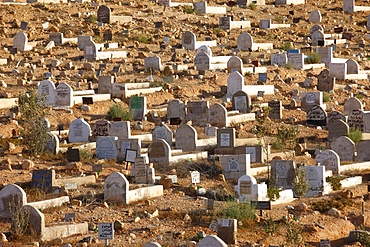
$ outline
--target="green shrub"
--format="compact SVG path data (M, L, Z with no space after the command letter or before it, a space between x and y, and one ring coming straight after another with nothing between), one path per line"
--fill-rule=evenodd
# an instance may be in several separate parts
M293 69L293 63L292 62L288 62L285 67L285 68L289 70L292 69Z
M340 182L342 180L340 176L334 176L330 177L327 177L326 180L331 186L334 191L337 190L343 189L342 188L342 186Z
M265 232L273 236L274 236L277 231L278 225L273 219L270 215L267 220L264 223L264 228Z
M252 2L249 6L250 9L254 11L255 10L257 9L257 5L256 4Z
M351 128L349 131L348 136L357 146L358 142L362 139L362 131L356 128L356 129Z
M280 190L275 186L269 186L269 188L267 190L267 195L271 201L275 201L280 198L280 193L279 195Z
M278 23L283 23L284 21L284 17L279 15L280 16L276 16L275 18L275 21Z
M281 124L277 129L277 141L281 146L282 147L288 148L289 147L294 147L296 143L296 139L298 132L298 127L294 125L289 125Z
M9 203L8 207L11 214L11 227L10 231L12 240L13 239L18 239L18 240L22 239L22 236L27 232L29 225L29 212L26 208L22 207L21 197L17 196L13 196L12 200Z
M194 9L192 6L188 5L184 5L183 7L182 5L182 10L184 13L191 14L199 14L199 11Z
M307 192L309 188L309 186L308 182L306 178L306 173L305 169L301 169L297 168L295 171L295 179L293 183L293 189L298 198L302 198Z
M137 41L143 43L149 43L150 38L145 34L141 34L135 37L136 42Z
M91 150L87 149L80 149L79 151L80 157L80 161L86 163L86 162L90 162L93 158L93 152Z
M319 63L321 59L321 55L320 54L315 52L312 52L308 54L308 56L306 60L308 64L312 64Z
M286 230L287 230L285 238L286 244L288 246L305 246L304 227L299 224L300 223L291 222L287 222Z
M331 97L330 93L326 92L324 92L323 95L323 102L330 102L331 101Z
M108 116L109 120L113 120L116 118L121 118L122 121L129 121L133 119L132 113L129 112L129 110L125 109L121 106L119 104L115 104L111 106L108 112Z
M249 220L254 220L255 216L255 209L251 203L238 203L235 201L230 201L223 204L215 209L213 218L237 219L238 221Z
M280 50L281 49L285 51L292 49L293 49L293 47L292 42L286 42L281 46Z

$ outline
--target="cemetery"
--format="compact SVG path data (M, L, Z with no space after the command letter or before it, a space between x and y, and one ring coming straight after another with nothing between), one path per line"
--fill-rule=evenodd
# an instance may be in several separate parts
M317 2L311 0L245 1L191 1L187 0L131 1L4 0L0 5L0 220L0 247L55 246L65 247L80 246L200 247L347 246L369 246L370 240L370 67L369 38L370 22L368 2L351 0Z

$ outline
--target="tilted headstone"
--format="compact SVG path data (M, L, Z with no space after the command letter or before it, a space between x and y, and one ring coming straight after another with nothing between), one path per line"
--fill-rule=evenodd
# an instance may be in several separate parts
M348 116L353 110L359 110L363 111L363 106L362 102L358 99L354 97L350 97L344 104L344 115Z
M242 91L238 91L232 95L232 108L233 110L237 110L242 113L246 113L250 112L251 100L251 98L246 92Z
M47 192L51 192L53 187L55 183L55 170L33 170L32 175L31 186L34 188L38 188L42 190Z
M182 47L189 50L195 50L196 38L195 34L189 31L185 31L182 36Z
M98 136L96 140L96 157L99 159L112 159L117 158L118 152L117 146L116 143L118 139L117 137L113 136Z
M171 157L171 149L168 143L162 139L159 139L154 141L149 145L148 150L149 162L154 164L157 163L163 165L168 165Z
M325 69L325 70L322 71L317 78L318 78L317 90L325 92L333 91L335 86L335 78L329 76L329 71Z
M175 134L176 139L175 143L176 149L180 149L184 152L187 152L196 150L197 132L195 128L187 124L181 124L179 128L176 131L176 136Z
M231 96L230 97L234 94L239 91L243 91L244 87L244 78L241 73L237 72L239 71L235 71L231 73L228 78L227 91L227 95Z
M209 107L209 102L207 101L189 101L187 104L187 110L188 114L187 118L192 121L192 125L195 126L206 126L207 124L208 113Z
M212 125L210 126L215 126L220 128L225 127L226 127L227 117L227 112L226 108L222 105L218 103L216 103L209 108L208 113L208 123Z
M322 126L326 126L327 122L327 115L325 111L319 106L317 105L313 105L307 112L306 123L309 125Z
M331 150L322 150L324 151L320 151L316 156L315 161L316 159L316 164L321 164L319 165L325 166L325 170L331 170L333 173L333 175L339 175L340 173L340 158L338 154L335 151Z
M242 154L238 155L221 155L222 172L225 177L226 180L235 180L244 175L247 175L251 168L250 167L250 154Z
M126 203L127 201L127 194L129 190L129 183L125 176L122 173L118 172L114 172L107 177L104 183L104 201L111 202L117 202Z
M19 186L14 184L8 184L1 190L0 191L0 217L5 218L9 218L12 216L11 207L21 207L27 203L27 199L25 191Z
M337 153L340 158L341 161L352 162L354 159L355 148L355 144L351 139L346 136L340 136L332 141L330 145L331 149Z
M80 118L81 119L76 119L72 121L69 127L68 138L68 140L70 143L87 142L89 141L89 137L91 133L91 130L90 126L84 119Z
M361 162L366 161L370 161L370 150L369 146L370 144L370 140L361 140L357 145L357 161Z
M61 106L63 107L64 106L70 107L74 105L73 98L73 90L67 83L61 82L63 83L59 83L55 90L55 100L54 105L58 107Z
M349 131L349 127L347 123L346 123L342 120L336 120L328 124L328 132L329 130L328 136L328 140L331 141L337 138L338 137L348 135Z
M295 164L293 160L271 160L271 175L272 183L278 188L288 189L292 189L293 187L294 182L295 178Z
M168 126L164 125L160 126L156 126L152 133L152 140L162 139L166 141L170 146L172 146L173 138L173 134L171 130Z
M144 119L147 112L146 96L132 96L130 99L130 111L133 116L133 120L142 120Z

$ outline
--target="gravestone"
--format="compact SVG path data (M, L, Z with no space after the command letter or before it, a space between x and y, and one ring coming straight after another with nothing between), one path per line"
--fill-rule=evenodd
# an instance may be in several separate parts
M242 51L250 51L252 48L253 43L253 39L251 35L250 34L246 32L241 32L243 33L239 35L237 41L237 48Z
M256 145L250 146L252 145L247 145L245 146L239 146L235 148L235 154L249 154L251 163L261 163L265 162L267 154L271 153L270 152L270 146L267 147L267 149L266 151L262 145Z
M217 132L216 134L218 128L216 127L210 126L208 123L207 126L204 127L204 133L206 136L215 137L216 137L216 136Z
M63 83L59 83L55 90L55 99L54 106L61 107L65 106L70 107L74 105L73 98L73 90L67 83L61 82Z
M228 30L230 29L230 23L232 20L233 19L229 16L225 16L223 17L219 17L219 26L221 29Z
M33 170L32 174L32 178L31 185L33 188L38 188L46 192L51 192L53 187L55 183L55 170Z
M328 140L331 141L337 138L338 137L348 135L349 131L349 127L347 123L346 123L342 120L336 120L328 124Z
M68 148L67 153L66 151L67 157L68 162L80 162L80 150L77 148Z
M353 59L349 59L346 61L347 67L347 74L359 74L360 68L359 64L354 60Z
M180 122L185 119L185 105L183 101L176 99L174 99L168 103L167 110L167 120L171 120L170 121L171 124L175 122Z
M84 50L85 46L87 45L85 44L93 41L91 36L78 36L78 47L81 51Z
M361 162L366 161L370 161L370 151L369 147L370 143L370 140L361 140L357 145L357 161Z
M111 94L112 92L112 87L114 83L115 79L114 76L99 76L98 79L98 93L101 94Z
M87 40L86 42L85 40L84 54L84 58L88 60L88 61L93 60L97 57L98 53L98 49L96 43L91 40Z
M145 71L161 71L162 69L161 58L157 56L153 56L151 57L146 57L144 60L144 65Z
M318 24L315 24L315 25L311 27L310 32L310 36L311 40L313 37L313 33L316 33L314 32L319 31L324 32L324 30L322 26Z
M55 46L59 46L63 45L63 37L64 39L63 35L64 37L63 33L58 32L56 33L50 33L49 35L49 39L50 41L54 41Z
M271 57L271 66L276 65L279 67L285 67L287 63L287 56L286 54L282 54L278 53L276 54L272 54Z
M311 197L322 196L324 192L325 184L325 166L301 166L300 169L305 169L306 179L308 181L309 187L308 191L306 194L307 197Z
M40 82L38 86L38 95L39 101L43 101L45 105L54 105L55 99L55 85L52 81L48 80L44 80Z
M12 206L13 207L18 206L16 207L21 207L27 203L27 199L25 191L19 186L14 184L8 184L1 190L0 191L0 217L5 218L10 218L12 215L10 207Z
M196 38L195 34L189 31L185 31L182 36L182 47L189 50L195 50Z
M341 161L352 162L354 159L355 148L355 144L351 139L346 136L340 136L332 141L330 145L331 149L337 153L340 158Z
M314 105L322 106L323 104L323 93L321 92L302 92L301 95L301 106L302 110L306 111L306 112L311 109Z
M344 80L346 78L347 72L347 64L345 63L334 63L332 61L329 65L329 76L334 77L339 80Z
M267 187L266 183L258 184L255 178L249 175L243 175L238 179L238 183L235 187L235 191L240 203L247 203L253 201L267 201Z
M208 123L212 125L210 126L215 126L220 128L224 127L228 127L226 126L227 122L227 112L226 108L222 105L218 103L216 103L209 108L208 113Z
M206 126L207 124L208 113L209 107L209 102L207 101L189 101L187 104L187 110L188 114L187 118L192 121L192 125L195 126Z
M312 46L325 46L325 36L323 32L319 30L318 30L314 32L311 37L312 37Z
M146 97L144 96L132 96L130 99L130 111L134 120L142 120L144 119L147 112L147 108Z
M203 52L209 55L209 57L212 57L212 51L209 46L205 45L200 46L197 50L196 53L196 54L200 53L204 53Z
M283 115L282 114L282 102L278 100L273 100L268 102L269 112L269 118L274 119L282 119Z
M364 118L364 112L361 110L352 110L352 111L348 116L347 122L350 129L357 129L362 131L363 132L365 131Z
M160 126L156 126L152 133L152 139L153 141L158 139L162 139L166 141L170 146L172 146L173 138L173 134L171 130L168 126L164 125Z
M37 236L42 236L42 235L45 231L45 220L44 216L39 209L38 209L31 205L25 205L20 209L23 210L24 210L29 213L26 213L26 215L29 215L28 220L28 222L27 222L31 229L36 235Z
M329 71L326 69L322 71L317 78L318 78L317 90L325 92L333 91L335 86L335 78L329 76Z
M264 29L268 29L270 28L272 23L271 24L271 19L261 19L260 22L260 28Z
M158 243L154 242L149 242L145 244L144 247L160 247L162 246Z
M226 247L228 246L222 239L217 236L213 235L209 235L199 241L196 245L196 247Z
M116 143L118 139L117 137L113 136L98 136L96 139L96 157L99 159L113 159L117 158L118 151L117 148Z
M358 99L354 97L350 97L344 104L344 112L343 110L344 115L348 116L353 110L359 110L363 111L363 106L362 102Z
M211 69L211 58L208 54L204 52L197 53L194 59L194 66L196 67L198 71L206 71Z
M309 20L310 22L315 23L320 23L322 21L322 17L320 11L318 10L312 10L310 13Z
M135 183L140 184L147 184L148 182L148 158L145 156L141 157L137 157L135 158L135 162L133 166L131 174L135 177Z
M237 244L237 220L235 219L218 219L217 222L217 236L221 238L226 244Z
M163 165L168 165L171 157L171 149L168 143L162 139L157 139L159 140L155 140L149 145L148 150L149 162L154 164L157 163Z
M111 10L108 6L104 5L100 5L98 9L97 14L98 21L100 21L102 23L110 23L111 15Z
M175 143L176 149L180 149L184 152L187 152L196 150L197 133L196 129L188 124L181 124L179 128L176 130L176 134L175 136L176 140Z
M251 102L251 98L248 94L243 91L238 91L232 95L232 108L233 110L237 110L241 113L249 113L250 111Z
M57 135L51 133L47 133L47 141L45 145L45 150L50 152L55 155L56 154L59 152L59 139Z
M95 141L95 139L96 137L101 136L108 136L110 131L111 125L111 123L109 121L105 120L98 120L98 121L94 123L92 130L92 136Z
M234 148L235 146L235 137L236 139L235 129L233 128L220 128L218 129L217 130L217 148Z
M317 105L313 105L310 110L307 111L306 123L309 125L320 126L326 126L327 122L327 115L325 111L319 106Z
M14 37L13 49L14 48L18 49L16 50L22 52L28 50L28 38L26 34L22 32L18 32Z
M366 27L367 25L367 30L370 31L370 15L368 15L367 18L367 24Z
M355 12L355 0L344 0L343 3L343 11L346 13L350 13Z
M340 158L338 154L335 151L331 150L322 150L324 151L320 151L316 156L315 161L316 159L316 164L320 164L321 166L325 166L325 170L331 170L333 173L333 175L339 175L340 173Z
M127 150L132 150L136 151L137 156L141 156L141 139L133 138L129 139L121 139L118 141L119 145L119 152L118 159L121 160L126 160L126 154Z
M326 66L329 66L333 58L333 46L328 46L330 47L317 47L315 52L319 54L321 58L320 61L321 63L325 63ZM327 72L327 75L329 75L329 70L324 69L326 70L322 70Z
M228 76L227 89L227 95L231 97L234 94L239 91L243 91L244 87L244 78L240 72L236 71L234 71Z
M329 124L337 120L341 120L345 122L347 121L346 118L346 116L340 112L336 111L333 111L327 114L328 125Z
M295 178L295 164L293 160L271 160L271 176L272 182L277 188L288 189L293 189L294 182Z
M125 176L122 173L118 172L114 172L107 177L104 183L104 201L111 202L127 203L126 194L128 193L129 189L129 183Z
M91 130L90 126L84 119L80 118L72 121L69 127L68 136L68 140L70 143L87 142L89 141L89 137L91 132Z
M233 72L237 71L241 74L242 74L243 64L242 60L238 57L237 56L233 56L228 60L227 64L227 68L229 73L233 73Z
M250 154L241 154L237 155L222 155L221 158L222 169L222 173L225 177L226 180L235 180L244 175L247 175L250 171L251 168L250 163Z
M119 140L124 139L129 139L131 136L130 122L128 121L113 121L112 123L111 121L108 130L108 136L114 136L118 137Z
M287 55L288 59L288 63L291 63L293 68L296 69L303 69L304 63L304 54L290 53Z

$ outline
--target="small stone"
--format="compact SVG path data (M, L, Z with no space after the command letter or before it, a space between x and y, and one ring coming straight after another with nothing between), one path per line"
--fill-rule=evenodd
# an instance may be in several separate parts
M82 205L82 201L81 200L73 199L71 202L72 205L75 206L81 207Z
M136 224L139 220L140 222L140 217L136 217L134 220L134 221Z
M302 202L297 206L299 210L303 211L307 211L308 209L308 208L307 204L306 204Z
M338 209L334 208L330 208L332 209L328 210L327 214L328 212L328 216L329 215L337 217L340 217L341 215L341 213Z
M109 208L109 206L107 202L104 202L103 205L103 207L108 208Z
M114 223L114 230L119 232L123 230L124 224L124 223L118 220L117 219Z
M25 170L29 170L34 167L34 162L28 159L27 159L23 161L22 164L22 169Z
M73 247L71 244L67 243L62 246L64 247Z
M5 234L4 233L0 233L0 243L8 242L8 241Z
M83 111L85 111L89 112L91 109L91 107L87 105L83 105L79 108Z
M130 237L134 240L136 239L136 235L134 233L130 233Z
M89 222L88 225L88 230L93 230L97 227L96 226L93 222Z
M7 86L7 85L4 80L1 80L0 83L0 87L2 88L6 88Z
M188 214L186 214L183 219L185 222L191 222L192 219L191 218Z

